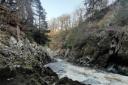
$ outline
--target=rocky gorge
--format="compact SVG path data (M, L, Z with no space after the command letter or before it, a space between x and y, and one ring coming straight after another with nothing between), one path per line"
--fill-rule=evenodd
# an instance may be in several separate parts
M128 81L128 77L126 76L121 75L108 72L101 70L88 67L83 67L72 64L66 61L67 60L59 59L57 57L56 62L48 63L50 64L45 65L45 67L49 67L56 73L57 73L58 76L60 80L59 81L57 84L58 85L127 85ZM81 83L81 84L79 83L80 81ZM74 82L71 81L73 80ZM69 78L71 79L68 79Z
M115 27L112 28L91 30L91 31L86 30L84 35L87 35L84 38L84 40L78 40L78 42L79 43L75 44L74 48L61 49L61 50L57 52L59 53L57 54L61 54L57 56L63 56L60 58L66 59L70 62L71 62L80 66L87 66L95 68L105 69L112 72L121 74L126 75L128 74L128 69L127 71L128 65L128 61L127 63L128 57L127 59L128 51L127 47L128 39L128 32L126 27L122 28ZM84 42L79 42L79 41L83 41Z
M26 34L19 28L15 26L13 26L9 24L2 24L0 27L0 85L127 85L128 83L128 77L126 76L119 75L119 74L128 75L127 65L128 67L127 58L128 52L127 45L128 31L126 28L118 29L102 29L90 31L86 30L85 32L85 36L83 42L80 42L74 45L76 46L72 48L61 49L60 51L56 52L57 51L52 51L47 47L40 45L36 42L31 42L28 38ZM110 72L114 72L112 73L108 73ZM115 73L117 74L112 74Z
M47 67L45 67L43 66L49 63L53 62L53 60L49 54L48 53L45 47L44 47L40 45L35 42L31 43L27 37L26 38L25 34L21 35L21 33L18 38L18 40L16 36L15 36L9 31L5 30L5 27L2 27L0 30L0 85L84 85L78 82L79 81L74 81L66 77L61 79L60 80L58 76L51 68ZM7 29L10 29L11 25L10 27L9 24ZM11 28L15 29L17 28L13 27Z
M47 18L45 10L43 6L42 0L0 0L0 85L128 85L128 24L128 14L127 9L128 7L127 0L115 0L111 2L111 0L85 0L81 3L83 3L84 7L76 9L73 13L69 14L65 14L63 15L47 21ZM68 1L64 7L66 10L67 4L72 5ZM50 7L54 7L50 3Z
M88 37L86 43L88 43L88 45L81 49L84 49L84 51L78 50L68 50L60 56L59 53L52 51L48 48L41 46L34 42L32 43L24 36L20 36L18 41L15 36L11 35L8 31L5 31L1 30L0 33L1 34L0 39L1 39L0 44L0 84L3 85L127 85L128 81L127 83L128 78L127 76L123 76L118 74L109 73L105 71L96 69L99 68L105 68L110 71L116 73L124 72L125 74L123 75L126 75L127 72L126 63L122 64L119 65L118 69L115 67L117 63L113 61L109 61L109 63L107 63L110 57L110 55L115 55L114 53L118 52L118 50L123 50L121 46L122 46L122 44L126 43L126 38L124 38L125 35L120 33L126 33L123 31L114 32L111 30L107 30L105 31L101 30L98 34L96 30L96 36L94 36ZM111 39L115 42L113 39L115 39L115 34L117 33L117 39L118 37L120 41L121 42L112 44ZM93 48L93 46L97 47L91 41L96 39L94 38L98 39L97 44L102 48ZM103 54L106 49L110 49L109 50L110 52L106 51L105 54ZM101 56L97 56L98 58L94 57L94 54L96 54ZM113 47L117 50L113 50L109 48ZM103 34L108 37L106 39L103 35ZM95 60L96 64L91 62ZM108 56L107 57L106 60L104 55ZM111 33L114 34L112 38L112 36ZM124 57L118 57L119 59ZM102 34L100 36L100 33L104 33ZM80 57L80 54L84 54L82 55ZM58 59L58 58L62 58L63 59ZM110 34L111 36L109 36L109 32ZM99 49L99 50L95 51L97 50L95 49ZM91 68L89 67L93 67L93 69ZM105 40L108 39L108 41ZM97 51L101 51L97 53L98 52ZM92 50L89 49L91 48ZM125 51L120 51L123 52ZM104 60L105 62L102 61ZM80 67L83 66L85 67Z

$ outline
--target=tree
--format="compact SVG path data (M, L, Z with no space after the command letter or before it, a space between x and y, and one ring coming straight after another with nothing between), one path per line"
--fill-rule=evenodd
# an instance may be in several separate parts
M51 29L55 29L53 30L57 29L68 30L69 29L77 26L84 21L85 9L83 8L80 8L76 9L73 13L69 14L65 14L60 16L56 18L51 19L49 22L49 28Z
M49 29L53 30L57 30L55 29L59 28L60 23L59 25L59 19L58 18L54 18L50 20L49 23Z
M33 22L33 11L31 5L32 7L32 0L12 0L15 1L16 3L17 15L19 16L22 22L23 23L29 25L27 24L31 24L32 26ZM11 1L11 0L7 0L10 1Z
M73 23L78 25L81 23L85 20L84 19L85 15L84 17L85 13L85 9L83 8L79 8L75 10L74 15L73 17L76 18L77 22L76 20L76 23Z
M44 9L41 4L40 0L33 0L33 7L34 11L35 23L39 29L43 28L41 29L46 29L47 27L46 17L46 13Z
M128 0L118 0L117 3L118 3L118 7L116 11L115 12L115 19L114 20L115 24L122 25L120 26L128 25L128 8L127 10L128 6Z
M17 2L17 6L18 10L17 13L20 17L23 23L27 25L28 26L34 26L38 28L41 28L46 29L47 27L46 17L46 13L43 7L42 6L41 2L39 1L41 0L16 0Z
M17 35L19 35L20 28L27 28L25 29L24 30L24 31L28 37L34 38L33 40L38 43L41 44L45 44L45 40L46 42L48 41L46 33L46 32L49 32L44 29L47 29L46 14L46 13L40 1L41 0L0 0L0 4L2 5L6 12L7 9L6 15L3 15L7 17L6 22L13 26L17 27L17 33L18 31ZM36 23L34 22L35 20L36 22ZM23 32L23 29L22 30Z
M66 16L66 14L59 17L55 18L54 18L49 21L49 28L51 29L55 29L53 30L58 29L66 30L70 28L71 28L71 19L70 15L67 14Z
M85 0L84 4L86 8L86 11L87 9L86 15L93 15L95 11L100 10L106 7L108 3L108 0Z
M63 15L58 18L59 19L60 27L60 28L66 30L71 27L70 21L71 23L70 19L70 15Z

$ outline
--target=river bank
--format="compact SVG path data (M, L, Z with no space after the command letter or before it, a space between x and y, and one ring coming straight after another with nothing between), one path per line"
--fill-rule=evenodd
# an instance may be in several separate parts
M81 67L73 65L69 63L64 60L59 59L55 59L58 61L51 63L48 64L44 66L46 67L50 67L55 73L57 73L60 79L66 77L67 77L75 81L78 81L85 84L92 85L127 85L128 83L128 78L127 76L123 76L118 74L109 73L104 71L97 71L97 70L86 67Z

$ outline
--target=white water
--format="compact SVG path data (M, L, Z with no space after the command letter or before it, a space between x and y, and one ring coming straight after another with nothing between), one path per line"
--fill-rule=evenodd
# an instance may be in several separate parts
M59 78L65 77L69 77L68 78L82 82L86 84L97 85L128 85L128 77L126 76L124 76L116 74L109 73L101 71L97 71L94 69L93 69L82 67L75 66L67 62L60 59L57 59L57 62L51 63L44 66L49 67L52 69L52 70L58 74Z

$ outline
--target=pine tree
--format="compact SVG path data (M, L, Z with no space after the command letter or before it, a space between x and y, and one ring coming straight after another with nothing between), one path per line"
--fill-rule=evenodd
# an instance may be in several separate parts
M39 29L46 29L47 27L46 17L46 13L43 7L42 6L41 2L39 1L41 0L35 0L33 1L34 7L33 9L35 9L34 13L35 15L34 14L35 19L35 23Z

